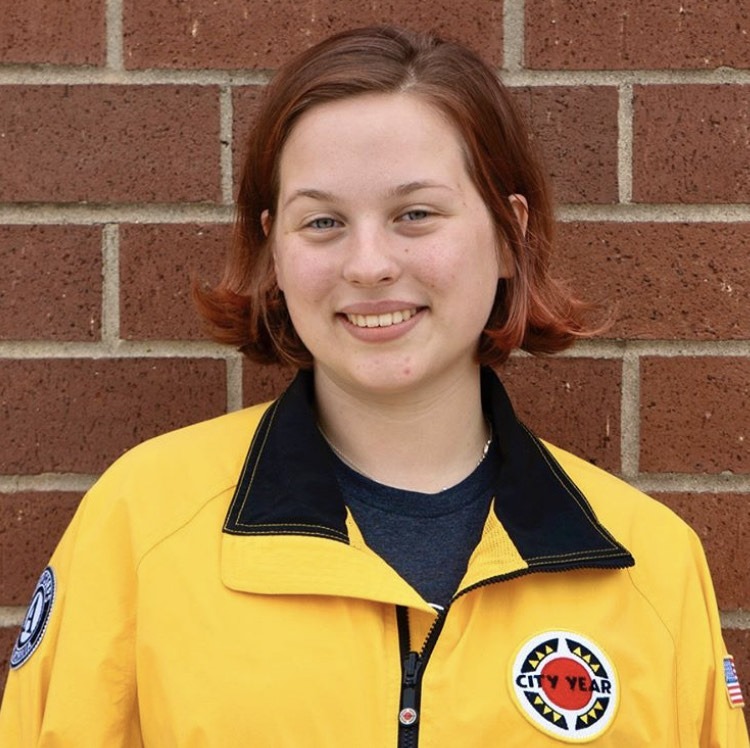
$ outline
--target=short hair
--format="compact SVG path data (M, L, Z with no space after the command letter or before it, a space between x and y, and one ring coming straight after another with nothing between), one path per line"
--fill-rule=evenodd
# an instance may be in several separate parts
M284 146L299 117L315 106L367 94L409 93L436 107L445 115L463 140L467 171L491 215L498 240L507 247L514 268L510 277L499 279L495 302L477 348L478 363L499 366L516 347L535 354L559 352L579 338L591 335L583 320L588 307L549 275L554 222L549 184L531 145L529 135L509 93L490 67L468 48L430 34L383 26L344 31L315 45L282 66L267 89L250 135L238 194L233 240L224 276L214 289L194 287L194 298L214 340L238 347L248 358L261 363L285 363L300 367L312 366L312 356L296 333L275 277L271 241L263 229L261 215L267 210L272 223L279 195L279 164ZM528 202L528 225L524 234L508 196L522 194Z

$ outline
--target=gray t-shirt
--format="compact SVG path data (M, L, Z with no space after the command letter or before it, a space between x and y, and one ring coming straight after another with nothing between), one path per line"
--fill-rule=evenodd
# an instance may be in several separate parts
M467 567L468 560L480 538L493 494L499 459L496 449L490 448L486 457L469 476L456 485L434 494L428 494L391 487L377 482L355 471L334 455L336 476L345 500L368 545L390 565L431 604L446 607L455 593Z

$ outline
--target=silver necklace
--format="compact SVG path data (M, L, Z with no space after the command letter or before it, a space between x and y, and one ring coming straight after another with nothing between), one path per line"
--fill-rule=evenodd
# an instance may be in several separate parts
M334 444L325 431L320 423L317 423L318 429L328 445L337 457L348 466L365 477L377 483L381 482L370 474L364 470L345 454ZM488 453L493 440L494 434L491 422L487 420L488 437L486 441L483 445L480 457L473 470L479 467L485 459ZM450 486L440 488L440 492L446 490Z

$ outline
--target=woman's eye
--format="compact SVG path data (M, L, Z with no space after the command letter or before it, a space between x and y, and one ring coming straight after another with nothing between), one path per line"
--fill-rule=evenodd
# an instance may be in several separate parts
M329 230L335 228L337 225L337 221L330 217L320 217L314 219L307 224L308 227L318 230Z
M408 211L402 215L402 219L408 222L414 221L418 221L423 220L430 216L430 214L427 210L421 209L416 209Z

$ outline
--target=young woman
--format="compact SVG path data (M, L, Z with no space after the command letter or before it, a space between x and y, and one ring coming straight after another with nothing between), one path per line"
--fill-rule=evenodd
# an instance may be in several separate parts
M13 654L0 727L2 746L202 747L207 746L552 746L572 742L611 746L747 746L747 735L736 697L705 560L696 536L667 509L585 462L542 442L519 423L494 371L517 346L534 353L559 351L585 332L581 306L548 277L552 217L547 187L508 94L474 53L436 38L388 28L346 32L312 48L283 68L269 89L252 136L241 187L234 249L223 284L198 299L217 336L257 361L289 363L300 372L281 399L157 438L121 458L90 491L43 575Z

